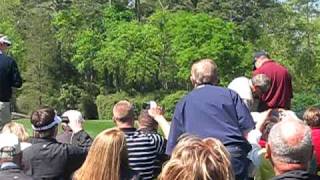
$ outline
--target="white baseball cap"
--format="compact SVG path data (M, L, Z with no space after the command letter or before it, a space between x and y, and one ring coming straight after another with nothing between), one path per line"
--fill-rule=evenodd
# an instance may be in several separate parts
M84 120L83 116L81 112L76 110L69 110L65 112L64 112L62 116L63 117L68 117L69 121L72 123L80 122L84 122Z
M3 36L1 37L0 38L0 43L4 43L8 45L9 46L11 46L12 43L11 42L8 38L7 36Z
M19 139L18 138L15 134L9 133L4 133L0 134L0 158L11 157L14 155L18 154L21 152L21 148Z

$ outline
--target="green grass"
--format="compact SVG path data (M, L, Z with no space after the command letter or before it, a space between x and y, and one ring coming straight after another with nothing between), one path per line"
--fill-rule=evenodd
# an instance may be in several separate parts
M84 129L91 135L89 136L94 137L102 131L106 129L108 129L113 127L116 125L110 120L87 120L86 122L85 120ZM24 126L27 130L30 136L31 134L32 136L32 130L30 120L25 119L23 120L16 120L15 122L23 124ZM60 130L61 130L60 126L59 129Z

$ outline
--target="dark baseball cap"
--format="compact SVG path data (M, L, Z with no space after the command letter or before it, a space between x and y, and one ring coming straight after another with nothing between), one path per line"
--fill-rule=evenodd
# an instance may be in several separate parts
M267 52L265 51L258 51L257 53L256 51L253 58L253 62L257 61L256 60L256 58L258 58L262 56L264 56L268 58L270 58Z

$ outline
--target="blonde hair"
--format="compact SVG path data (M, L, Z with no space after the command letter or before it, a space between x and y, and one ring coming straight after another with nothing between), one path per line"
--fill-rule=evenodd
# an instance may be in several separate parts
M191 80L194 85L197 86L204 84L215 84L218 80L217 73L218 69L216 64L213 60L209 59L203 59L193 64L191 70Z
M129 170L127 150L126 146L126 142L124 133L120 130L116 128L112 128L104 131L99 134L98 135L93 142L92 146L91 146L86 159L84 163L78 171L77 170L74 176L74 179L79 180L92 180L90 179L99 180L120 180L121 169L125 171Z
M175 180L210 180L212 179L217 180L233 180L234 178L233 172L231 167L230 156L226 149L220 141L216 139L212 138L207 138L203 140L199 138L195 137L189 137L186 139L180 141L174 150L171 158L164 167L159 177L160 180L168 180L166 179Z
M20 142L24 142L28 141L29 137L29 136L26 130L23 125L15 122L11 122L6 124L5 125L2 130L2 133L10 133L15 134L18 138Z
M313 127L319 127L320 125L320 109L315 107L312 107L308 108L305 112L303 116L303 120L307 123L308 126Z

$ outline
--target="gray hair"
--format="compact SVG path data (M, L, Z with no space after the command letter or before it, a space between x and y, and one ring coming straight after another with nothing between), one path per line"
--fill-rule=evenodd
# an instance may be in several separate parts
M307 126L301 121L295 120L286 120L278 123L271 129L268 139L268 143L270 146L272 159L278 161L286 163L295 163L307 165L311 159L313 147L312 148L311 129Z
M218 79L217 74L218 69L216 64L213 60L209 59L203 59L193 64L191 70L191 79L192 83L196 86L203 84L214 84L216 83Z
M251 79L252 83L252 85L260 88L263 93L267 92L270 86L271 82L270 78L267 75L263 74L258 74L256 75Z

